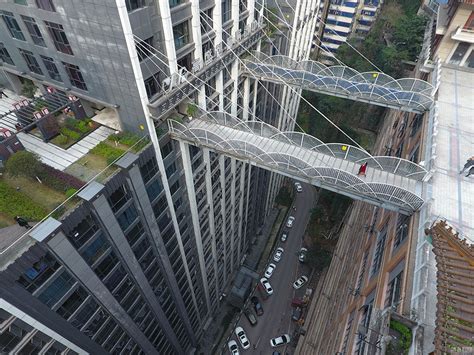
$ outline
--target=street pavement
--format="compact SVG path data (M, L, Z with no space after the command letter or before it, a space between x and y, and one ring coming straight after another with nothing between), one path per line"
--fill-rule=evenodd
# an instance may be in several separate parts
M236 326L243 327L251 344L249 350L243 350L234 332L232 337L239 345L239 353L252 354L270 354L274 351L278 351L282 354L292 354L294 349L290 346L283 346L273 349L270 344L270 339L285 334L293 335L295 324L291 319L292 313L291 300L295 297L302 297L306 289L306 285L295 291L292 286L293 282L302 275L310 276L310 270L298 261L298 252L301 247L304 234L316 197L316 189L310 185L303 184L303 193L297 193L294 204L296 211L290 209L288 213L296 218L293 227L289 229L285 227L282 229L290 231L286 242L280 242L280 233L276 247L282 247L284 251L283 256L280 262L272 261L274 252L270 255L270 259L266 264L275 263L276 267L269 281L274 291L265 301L260 295L266 291L255 291L264 309L264 314L258 318L258 322L253 328L243 314ZM247 306L253 310L253 305L249 302Z

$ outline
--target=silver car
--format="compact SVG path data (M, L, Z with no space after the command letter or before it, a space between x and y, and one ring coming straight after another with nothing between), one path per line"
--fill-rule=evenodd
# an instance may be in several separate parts
M284 249L280 247L278 248L277 248L275 253L273 259L275 262L279 262L281 260L283 252L284 252Z
M286 226L286 227L290 228L292 227L295 220L295 218L296 217L290 216L287 221Z
M286 344L288 344L290 341L291 340L289 335L288 334L284 334L279 337L271 339L270 342L270 343L272 347L277 347Z

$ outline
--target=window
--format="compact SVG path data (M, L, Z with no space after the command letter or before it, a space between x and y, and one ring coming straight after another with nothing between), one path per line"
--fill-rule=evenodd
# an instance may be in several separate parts
M162 157L164 158L166 157L172 152L173 148L172 142L171 140L162 147L161 148Z
M67 299L57 310L56 312L64 318L67 319L72 315L83 302L87 297L88 295L84 288L79 286Z
M9 53L6 48L5 48L3 43L0 42L0 60L3 62L11 65L15 65Z
M375 275L379 270L381 265L384 252L386 236L387 234L387 230L385 227L378 235L376 247L374 253L373 261L372 265L371 276Z
M152 201L159 195L162 190L161 184L160 183L158 179L156 179L146 187L146 189L147 193L150 200L151 201Z
M57 50L61 52L69 55L73 55L73 52L66 35L64 29L62 25L51 22L45 21L47 27L51 37Z
M173 163L169 165L166 169L166 175L168 178L169 179L173 174L176 170L176 166L174 162Z
M74 285L75 281L72 277L67 271L63 271L51 284L47 286L45 290L38 295L38 299L49 307L51 307L59 301L71 288Z
M395 156L399 158L401 158L403 152L404 144L405 143L401 142L395 153Z
M86 260L86 262L90 265L94 264L94 262L98 260L103 253L108 249L109 245L104 237L101 232L94 241L81 252L82 257Z
M465 66L469 68L474 68L474 48L470 53L468 57L466 59L464 65Z
M346 354L348 342L350 337L352 324L354 316L354 312L352 312L349 316L344 334L343 342L341 352L342 354Z
M160 83L159 78L159 73L157 73L150 77L144 81L146 91L148 99L150 99L159 92Z
M48 57L44 56L41 55L41 58L47 70L50 77L54 80L58 81L62 81L61 77L58 70L53 58Z
M116 256L111 252L110 254L106 256L94 270L98 277L102 280L106 277L118 262L118 260Z
M145 0L126 0L126 7L128 11L129 12L145 6Z
M422 125L423 121L423 114L416 114L413 119L411 125L411 130L410 135L411 137L415 135L418 131Z
M223 0L221 4L222 16L222 23L224 23L230 20L231 18L231 0Z
M470 48L470 44L465 42L460 42L454 52L449 61L450 65L451 64L459 65L461 62L468 49Z
M210 9L203 11L202 10L200 15L201 29L201 33L203 34L208 32L212 30L213 26L213 12L214 8L210 8Z
M140 167L140 171L143 179L146 184L158 171L157 161L153 157L152 159L148 160L144 165Z
M52 0L36 0L36 4L39 9L43 9L43 10L55 12L55 8Z
M12 37L19 40L25 41L25 38L20 28L18 23L14 17L14 14L10 12L5 11L1 11L2 16L5 23Z
M365 272L368 256L368 251L366 251L363 258L361 267L358 278L355 290L355 292L359 292L362 286L363 279Z
M410 217L402 214L398 214L397 224L396 229L396 233L394 243L394 249L398 247L406 238L408 234L408 230L410 219Z
M139 221L132 229L125 234L130 246L134 245L135 242L142 236L144 231L142 225Z
M80 329L91 317L97 309L98 305L97 304L92 297L87 302L71 321L71 324Z
M155 51L154 52L153 41L153 37L151 37L144 40L142 40L137 43L136 44L136 48L138 56L140 62L144 60L144 59L153 55Z
M27 7L27 0L14 0L14 3L22 5L26 5Z
M185 0L169 0L170 9L171 8L172 8L185 2Z
M368 329L370 323L371 315L373 309L374 299L372 298L370 302L366 301L366 303L363 307L363 313L359 327L359 332L356 333L357 337L355 354L361 355L365 353L365 347L367 342L366 337L366 333ZM363 329L363 332L360 330Z
M33 53L29 51L21 49L19 49L20 53L24 59L30 71L40 75L43 75L43 73L36 58L35 58Z
M122 230L125 230L134 222L138 215L134 205L130 205L118 218L117 216L117 220Z
M34 19L34 18L22 15L21 17L22 17L24 23L27 28L31 38L32 38L34 44L41 46L46 47L44 40L39 28Z
M91 238L98 229L95 220L90 216L88 216L78 224L69 234L69 238L76 248L80 248L84 244Z
M402 282L403 275L403 271L402 269L389 283L387 289L385 301L385 308L390 307L392 307L392 310L397 311L400 301Z
M38 262L34 263L32 267L26 270L22 276L17 280L25 289L32 293L44 283L61 265L49 254L44 255Z
M128 193L124 185L123 185L118 188L112 193L110 195L108 198L111 208L114 213L118 212L126 203L128 199Z
M64 62L62 62L62 63L71 83L73 86L82 90L87 90L87 87L84 80L81 72L78 66Z
M408 158L411 162L418 163L419 147L419 143L412 151L410 154Z
M188 22L186 21L182 23L173 27L173 33L174 37L175 49L177 50L189 43L189 35Z

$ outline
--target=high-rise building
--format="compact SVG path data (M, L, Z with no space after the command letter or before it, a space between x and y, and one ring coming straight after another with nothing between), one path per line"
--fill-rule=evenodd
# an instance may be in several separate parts
M136 154L128 153L115 164L119 169L105 179L91 181L78 195L78 204L59 217L47 219L26 236L17 233L2 241L0 276L0 352L87 353L141 353L180 354L189 352L196 347L203 330L208 326L248 247L272 204L282 180L244 162L181 142L172 141L166 133L166 119L199 114L192 102L202 110L228 112L245 120L256 116L282 129L293 129L300 94L268 84L264 90L257 80L242 75L240 56L247 55L253 50L278 51L297 60L307 60L319 1L296 1L289 24L277 43L267 37L261 26L266 20L262 2L251 0L186 1L182 0L131 0L101 1L20 0L0 3L0 54L1 64L0 85L18 93L31 80L41 92L54 91L79 99L86 114L106 113L107 119L100 122L118 129L149 136L151 144ZM267 109L269 102L281 102L287 110Z

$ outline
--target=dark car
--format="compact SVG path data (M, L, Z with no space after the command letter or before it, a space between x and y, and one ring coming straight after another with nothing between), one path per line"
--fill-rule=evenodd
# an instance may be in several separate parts
M299 321L302 315L302 308L298 307L297 307L293 309L292 318L293 321Z
M247 309L244 313L250 324L253 326L257 324L257 319L255 315L251 310Z
M254 296L251 298L251 302L253 303L256 314L259 316L263 315L264 311L263 312L263 308L259 300L256 296Z

